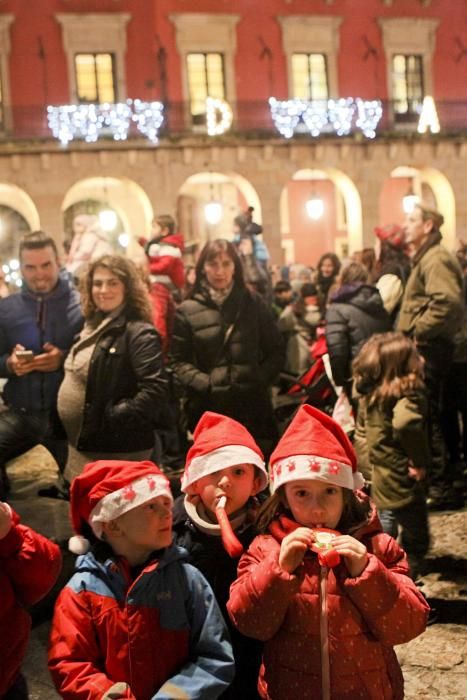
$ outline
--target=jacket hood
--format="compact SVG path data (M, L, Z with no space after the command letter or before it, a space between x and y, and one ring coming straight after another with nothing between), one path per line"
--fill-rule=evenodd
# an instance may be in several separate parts
M78 557L75 564L75 571L90 571L99 575L99 572L103 573L113 569L118 558L117 556L108 558L103 562L98 560L92 551ZM159 559L159 568L167 566L176 561L185 561L189 558L186 550L176 545L172 545L163 551L162 555Z
M380 315L385 312L382 300L379 292L377 288L371 285L358 283L341 286L332 297L331 303L345 303L350 304L359 308L370 315Z

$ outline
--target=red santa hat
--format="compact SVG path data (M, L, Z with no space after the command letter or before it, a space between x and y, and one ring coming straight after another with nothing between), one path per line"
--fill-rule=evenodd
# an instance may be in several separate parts
M185 470L181 480L182 492L192 495L194 483L205 476L231 466L248 463L258 467L261 477L261 490L267 486L268 476L262 452L247 429L242 425L229 417L212 412L204 412L194 431L194 442L187 455Z
M377 237L381 241L386 241L396 248L403 248L405 244L405 236L403 228L397 224L391 224L380 227L375 227L374 232Z
M280 440L270 458L270 471L271 489L273 493L283 484L293 481L305 479L313 479L354 490L361 488L364 484L364 479L361 473L357 471L357 459L353 448L347 436L340 426L328 415L309 405L302 405Z
M168 479L152 461L137 462L116 460L100 460L86 465L82 473L74 479L71 485L70 498L71 521L76 535L69 540L69 549L76 554L84 554L89 548L89 542L82 535L84 522L89 524L98 539L102 537L102 523L114 520L126 512L159 496L165 496L173 500Z

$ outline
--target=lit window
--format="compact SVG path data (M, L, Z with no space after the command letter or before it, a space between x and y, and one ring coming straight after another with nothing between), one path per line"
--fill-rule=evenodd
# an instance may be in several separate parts
M292 67L293 97L306 100L327 100L329 95L326 57L324 54L316 53L309 54L303 53L294 53L292 56Z
M423 57L420 55L408 55L398 54L393 56L392 65L394 110L396 114L418 114L422 105L424 94L423 67Z
M109 53L89 53L75 54L75 67L76 73L77 95L78 102L83 103L112 103L116 101L115 86L114 57Z
M222 54L218 53L189 53L187 56L187 71L190 105L190 110L194 123L200 123L205 114L206 110L205 100L208 96L214 98L221 99L225 99L224 63Z

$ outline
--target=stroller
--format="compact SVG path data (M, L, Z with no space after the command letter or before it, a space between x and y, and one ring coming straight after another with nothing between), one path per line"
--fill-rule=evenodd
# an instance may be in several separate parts
M309 404L331 416L337 397L333 384L329 378L326 366L327 346L324 331L311 346L310 351L311 366L301 376L297 377L292 374L284 372L280 374L281 387L289 385L288 389L277 395L275 404L275 416L279 427L280 435L284 431L298 408L302 404Z

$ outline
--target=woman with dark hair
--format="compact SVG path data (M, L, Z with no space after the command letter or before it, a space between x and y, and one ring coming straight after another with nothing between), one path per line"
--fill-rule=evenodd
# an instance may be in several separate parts
M226 240L218 239L206 244L201 253L196 266L196 279L191 296L183 301L176 313L171 349L172 366L186 393L186 412L189 430L193 430L203 412L209 410L229 416L244 424L264 450L268 452L277 436L270 395L270 386L283 365L284 355L281 337L271 312L258 295L248 290L244 282L241 262L233 244Z
M322 255L319 260L317 268L317 272L315 282L318 292L319 307L323 319L325 316L329 293L331 288L335 283L340 270L341 264L337 255L329 252Z
M375 287L368 284L368 270L361 264L353 261L342 270L338 283L338 287L331 297L326 313L326 337L333 379L336 384L343 387L348 397L351 398L352 376L352 369L351 364L363 344L372 334L391 331L391 321L383 305L379 292Z
M105 458L141 461L149 457L154 445L154 431L166 401L167 381L163 365L160 338L152 323L152 313L148 294L141 275L134 264L126 258L106 255L92 262L81 280L81 296L85 325L76 343L72 347L64 364L65 376L58 395L58 410L68 438L69 454L64 476L69 480L81 472L86 463Z

